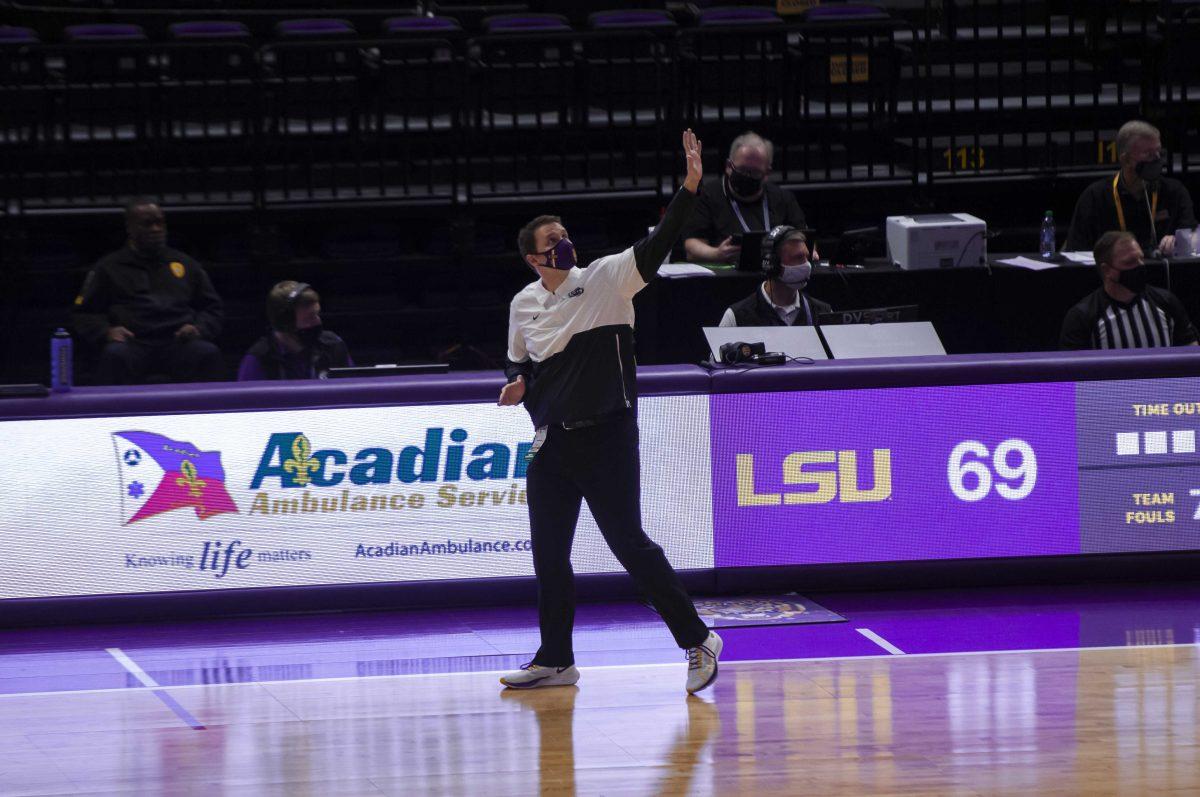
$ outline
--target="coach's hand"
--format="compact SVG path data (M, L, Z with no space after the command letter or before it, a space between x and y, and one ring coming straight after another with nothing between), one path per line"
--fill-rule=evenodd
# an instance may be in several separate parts
M687 174L682 186L693 193L697 193L703 173L701 152L702 144L690 128L684 131L682 139L687 165Z
M515 380L505 385L500 394L498 402L499 406L513 406L518 404L522 401L525 390L525 382L523 376L517 376Z

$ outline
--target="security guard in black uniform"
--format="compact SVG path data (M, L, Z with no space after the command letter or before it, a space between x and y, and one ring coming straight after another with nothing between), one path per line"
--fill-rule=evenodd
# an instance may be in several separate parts
M223 360L215 342L222 328L223 305L202 265L187 255L167 246L167 229L164 213L152 199L138 198L126 205L125 222L128 237L127 246L102 258L91 268L75 301L73 325L80 340L98 346L97 381L102 384L137 384L152 374L163 374L175 382L214 381L224 377Z
M595 261L585 269L576 268L575 250L557 216L540 216L521 229L518 244L525 261L541 277L516 295L510 309L507 379L498 403L505 406L524 402L537 431L526 478L534 565L538 584L541 646L531 663L500 679L510 689L574 684L578 679L571 642L575 603L570 553L582 499L586 500L608 545L664 619L679 646L688 652L688 693L707 687L715 679L722 640L705 626L661 548L646 536L641 524L633 296L653 278L691 212L702 173L700 143L689 129L682 135L688 170L684 184L653 233L624 251Z

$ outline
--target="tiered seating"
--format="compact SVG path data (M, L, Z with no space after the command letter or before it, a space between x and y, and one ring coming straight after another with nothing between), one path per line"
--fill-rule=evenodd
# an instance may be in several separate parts
M110 212L132 194L154 194L201 229L213 218L226 245L192 233L195 254L215 264L218 285L233 301L229 349L260 328L261 295L275 278L298 277L335 286L352 342L371 338L389 351L429 357L429 341L483 345L502 338L506 292L525 277L513 260L511 234L532 212L587 207L571 227L592 254L629 243L653 218L679 173L678 132L690 124L703 135L710 172L721 167L730 138L751 127L776 141L776 179L799 192L810 221L826 236L922 206L973 210L1001 229L1036 223L1046 206L1067 217L1077 190L1073 183L1030 213L1024 183L1113 169L1115 129L1134 115L1161 123L1178 170L1200 168L1199 4L1076 0L893 0L873 3L825 2L800 17L779 18L772 3L698 9L625 7L598 12L587 4L425 3L420 7L361 0L332 5L303 0L226 0L169 6L143 1L0 3L0 233L25 240L4 250L13 263L46 256L52 236L30 239L24 228L31 218L78 221L80 211ZM46 319L65 310L85 265L102 251L92 220L75 228L79 244L25 272L5 301L10 352L44 349ZM392 242L370 252L337 243L335 232L351 223L356 236ZM472 274L469 292L438 283L448 268ZM395 240L376 228L399 214L411 220ZM958 178L1006 178L982 190Z
M680 125L695 124L712 147L751 126L778 141L777 168L785 184L854 180L926 182L968 176L1092 170L1112 164L1112 131L1136 114L1175 121L1172 140L1189 145L1195 138L1194 114L1165 112L1196 101L1194 61L1184 54L1200 24L1200 10L1172 5L1161 19L1149 3L1113 6L1117 16L1096 15L1094 3L1041 1L918 3L823 3L797 19L782 20L767 6L705 7L693 16L646 8L593 14L582 29L564 15L513 10L506 4L437 5L433 16L388 13L369 2L340 6L334 15L296 17L307 8L273 3L218 3L197 20L186 7L155 23L111 20L67 25L56 34L15 26L0 29L0 70L11 109L3 136L16 171L1 177L3 194L24 206L42 208L115 203L137 186L185 202L262 204L349 198L432 202L611 191L655 195L670 190L668 163ZM121 14L163 13L151 3L116 3ZM1142 41L1160 42L1161 58L1141 60ZM78 14L96 4L60 3L58 8ZM285 14L265 30L259 15ZM151 160L167 170L141 168Z

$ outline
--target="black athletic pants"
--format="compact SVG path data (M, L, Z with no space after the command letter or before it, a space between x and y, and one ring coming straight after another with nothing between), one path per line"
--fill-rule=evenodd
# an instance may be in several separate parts
M546 439L527 470L527 490L534 564L538 587L541 646L532 663L544 666L566 666L574 663L572 633L575 610L574 574L569 559L582 499L586 501L610 549L664 619L680 648L699 647L709 633L660 547L646 536L641 524L639 438L635 411L629 411L601 424L573 430L551 425Z

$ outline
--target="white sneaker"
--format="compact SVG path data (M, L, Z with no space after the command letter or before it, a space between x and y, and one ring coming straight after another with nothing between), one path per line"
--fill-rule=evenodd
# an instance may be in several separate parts
M688 662L688 675L686 689L688 693L693 694L710 686L716 679L718 672L718 660L724 644L716 632L710 631L707 638L700 646L686 650L686 655Z
M500 678L500 682L506 687L520 689L554 686L567 686L575 684L579 679L580 673L574 665L563 667L545 667L530 663L523 666L517 671L507 674Z

